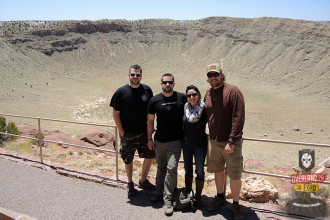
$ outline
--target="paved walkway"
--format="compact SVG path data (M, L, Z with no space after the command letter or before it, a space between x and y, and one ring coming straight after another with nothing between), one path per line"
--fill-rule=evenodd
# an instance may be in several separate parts
M64 219L139 219L162 219L169 218L164 215L161 203L155 204L150 203L148 194L140 190L137 196L128 200L126 190L72 178L65 177L57 174L53 171L49 171L31 166L19 159L14 161L7 155L0 154L0 213L1 208L37 219L47 220ZM231 205L227 204L225 207L214 213L209 213L204 208L195 212L192 210L176 211L170 219L200 219L206 217L209 219L232 219L231 209ZM246 219L289 219L289 216L282 212L272 211L258 208L243 206L243 212ZM211 201L209 197L203 196L204 203ZM269 213L275 218L269 218Z

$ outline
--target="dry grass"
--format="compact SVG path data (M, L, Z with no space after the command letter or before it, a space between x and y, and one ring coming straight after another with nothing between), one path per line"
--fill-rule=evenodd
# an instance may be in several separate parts
M30 155L37 155L37 151L35 149L35 145L33 145L33 140L19 139L15 140L14 140L4 143L4 144L3 148L7 150L8 150L25 154Z

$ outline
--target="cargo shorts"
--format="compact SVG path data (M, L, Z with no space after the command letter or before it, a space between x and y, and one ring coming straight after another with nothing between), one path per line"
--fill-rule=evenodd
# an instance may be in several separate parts
M147 133L143 133L138 135L133 135L126 132L125 132L123 137L120 136L121 141L120 152L121 157L123 160L125 164L129 164L133 161L135 153L137 149L140 158L155 158L155 151L148 148L148 142Z
M207 154L207 171L211 173L220 172L224 171L226 165L226 170L228 177L232 180L236 180L241 179L241 175L243 170L243 166L242 145L242 139L236 142L234 146L234 150L233 153L229 154L225 154L224 151L225 146L227 145L228 141L223 141L219 142L209 138L210 145L209 146Z

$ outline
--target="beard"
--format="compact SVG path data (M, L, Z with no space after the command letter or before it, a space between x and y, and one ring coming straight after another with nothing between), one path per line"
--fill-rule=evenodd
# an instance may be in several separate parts
M218 86L222 85L223 81L221 80L213 80L209 82L212 87L215 88L220 87Z
M141 80L138 80L130 79L130 83L134 85L139 85Z
M166 87L161 89L164 91L162 92L166 93L170 93L174 90L173 89L172 87Z

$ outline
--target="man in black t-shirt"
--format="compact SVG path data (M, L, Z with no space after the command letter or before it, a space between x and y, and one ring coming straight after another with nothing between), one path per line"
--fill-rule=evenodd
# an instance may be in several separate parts
M155 151L148 148L147 142L147 111L148 105L153 93L150 87L140 83L142 76L142 68L138 65L131 65L128 76L130 81L130 83L117 89L111 100L110 105L113 109L113 117L120 134L121 141L120 154L125 164L125 168L128 180L128 196L132 196L136 195L137 191L134 187L134 184L132 179L133 167L133 161L136 150L138 151L140 158L145 158L143 164L141 178L139 181L139 187L148 190L155 190L155 186L149 182L147 178L153 159L155 156Z
M184 105L187 100L185 94L173 91L174 84L174 75L167 73L161 77L161 84L163 92L153 97L150 101L148 111L148 146L151 151L155 149L157 162L156 191L154 195L151 199L151 202L156 202L164 200L164 209L165 215L172 215L173 211L172 200L175 189L177 185L177 170L178 164L181 154L183 127L183 121ZM154 132L154 128L155 114L157 117L157 129L153 143L152 136Z

